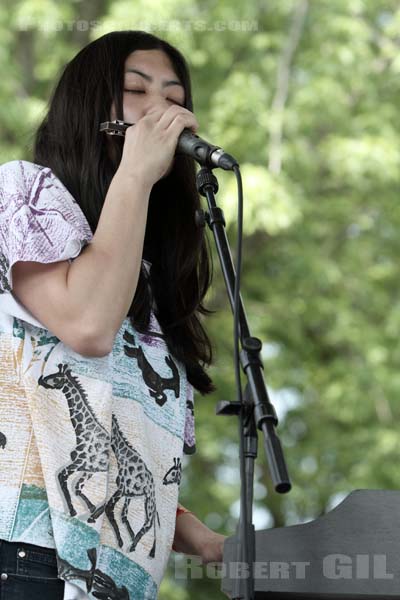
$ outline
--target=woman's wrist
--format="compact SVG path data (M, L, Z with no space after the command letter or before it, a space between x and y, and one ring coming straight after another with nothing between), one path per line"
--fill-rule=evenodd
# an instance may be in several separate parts
M119 166L114 175L125 186L129 189L131 189L133 185L136 189L138 187L150 195L154 182L147 177L142 173L138 167L132 167L132 165L127 166L122 160Z
M178 506L176 510L176 518L177 518L182 514L188 513L191 514L195 514L191 511L190 511L181 505L178 504Z
M174 542L172 548L174 551L190 555L196 555L201 557L204 563L212 561L222 561L223 545L226 537L211 530L190 511L185 509L179 511L179 517L177 509L177 515Z

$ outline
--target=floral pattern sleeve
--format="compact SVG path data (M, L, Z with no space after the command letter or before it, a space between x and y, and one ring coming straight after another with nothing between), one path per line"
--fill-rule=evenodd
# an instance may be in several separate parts
M0 166L0 294L12 291L12 266L19 261L33 261L48 263L71 259L78 256L83 246L90 242L93 236L89 225L81 209L73 197L49 168L20 160L14 160Z
M21 160L14 160L0 166L0 310L5 313L22 319L36 326L44 327L18 300L13 293L12 266L19 261L33 261L43 263L49 263L73 259L79 255L83 247L92 240L93 236L88 222L79 205L62 183L49 168Z

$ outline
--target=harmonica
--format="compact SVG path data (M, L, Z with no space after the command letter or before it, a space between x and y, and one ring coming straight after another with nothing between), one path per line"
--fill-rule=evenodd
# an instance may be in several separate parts
M113 121L107 121L100 124L99 132L100 130L110 135L118 135L124 137L126 129L132 125L135 125L132 123L128 123L117 119Z

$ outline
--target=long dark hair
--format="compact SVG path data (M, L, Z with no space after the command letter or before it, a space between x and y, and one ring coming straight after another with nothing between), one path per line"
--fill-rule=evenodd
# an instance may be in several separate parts
M33 148L33 162L49 167L74 197L85 215L93 233L96 229L107 191L121 159L124 140L118 136L107 136L113 152L111 158L107 147L106 134L99 132L99 124L110 119L111 103L115 102L116 118L124 120L123 107L124 70L126 57L135 50L162 50L167 54L185 90L185 107L193 112L193 103L188 65L180 52L166 41L146 32L126 30L108 33L84 47L65 67L49 101L47 114L35 133ZM150 291L143 269L140 274L136 291L128 315L133 326L141 331L146 331L149 321L153 294L156 305L155 312L163 331L170 353L185 364L189 381L202 395L215 391L215 386L203 368L212 363L212 345L199 317L214 312L206 308L202 302L212 281L213 266L207 238L203 228L196 227L195 212L201 205L196 186L196 173L194 161L188 157L177 155L171 173L153 186L150 197L144 245L143 257L151 262Z

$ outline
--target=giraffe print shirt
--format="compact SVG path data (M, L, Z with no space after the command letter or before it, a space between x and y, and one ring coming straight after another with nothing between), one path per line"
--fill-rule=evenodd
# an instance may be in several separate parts
M121 600L155 599L167 564L173 541L183 455L195 452L193 388L187 380L185 367L169 353L154 310L147 334L139 333L126 318L115 338L112 351L104 357L84 357L67 346L32 315L12 293L12 265L20 260L47 263L74 259L93 238L88 222L76 201L49 168L22 160L16 160L0 165L0 539L30 543L56 549L59 577L65 581L65 600L105 597ZM143 261L143 267L149 276L150 264Z

